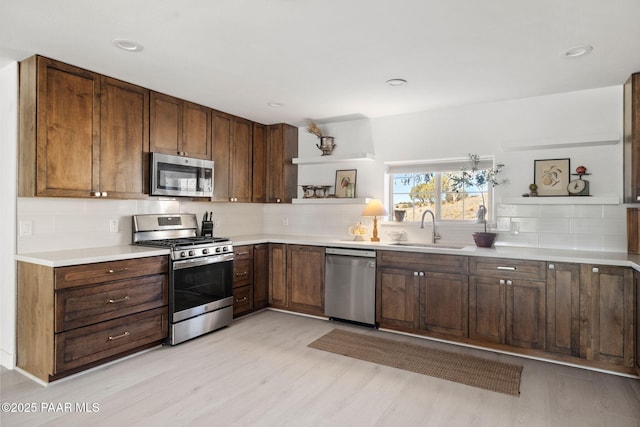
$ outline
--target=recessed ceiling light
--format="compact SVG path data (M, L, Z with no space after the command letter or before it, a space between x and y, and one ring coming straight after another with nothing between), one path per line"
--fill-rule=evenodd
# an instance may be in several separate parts
M582 46L577 46L567 50L564 52L564 56L570 58L578 57L583 56L590 53L593 49L593 47L589 45L586 45Z
M125 39L117 39L119 38L111 40L113 44L120 49L130 52L139 52L143 50L143 46L137 42Z
M277 108L278 107L282 107L283 105L282 103L276 102L268 102L267 105L271 107Z
M393 78L395 79L390 79L386 81L386 84L393 87L403 86L407 84L407 80L398 78Z

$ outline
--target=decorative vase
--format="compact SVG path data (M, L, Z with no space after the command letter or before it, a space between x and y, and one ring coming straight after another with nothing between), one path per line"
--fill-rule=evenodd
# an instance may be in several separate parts
M317 148L318 148L322 151L322 155L325 156L326 155L330 155L334 149L335 149L336 145L334 142L334 137L328 136L321 136L323 137L319 137L320 141L320 144L316 144Z
M477 247L490 248L492 247L497 235L496 233L486 232L476 232L472 234Z
M403 221L405 217L406 211L402 210L394 210L394 217L396 222L401 222Z

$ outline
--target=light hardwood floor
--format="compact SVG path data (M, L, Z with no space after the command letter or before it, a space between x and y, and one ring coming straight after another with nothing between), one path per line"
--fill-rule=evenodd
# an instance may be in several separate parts
M311 426L317 425L340 426L621 426L639 427L640 423L640 380L627 378L440 343L365 328L273 311L264 311L235 321L230 327L174 347L160 347L134 357L42 387L15 371L2 368L0 395L1 402L36 403L38 411L30 414L1 413L1 426ZM524 365L520 397L509 396L308 348L308 344L334 328L343 328L373 334L382 334L398 340L417 341L426 345ZM75 403L98 403L98 413L76 413ZM71 404L72 412L46 412L41 404Z

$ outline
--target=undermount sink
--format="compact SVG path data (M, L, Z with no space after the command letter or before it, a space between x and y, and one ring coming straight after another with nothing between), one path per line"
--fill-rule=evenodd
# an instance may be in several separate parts
M466 245L455 244L437 243L433 244L429 243L415 242L394 242L390 244L395 246L416 247L434 248L449 249L465 249Z

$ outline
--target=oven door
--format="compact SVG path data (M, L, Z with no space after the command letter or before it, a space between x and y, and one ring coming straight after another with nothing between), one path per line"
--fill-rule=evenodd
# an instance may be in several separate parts
M232 289L233 281L232 277L233 271L233 253L229 254L219 255L186 260L172 262L170 286L170 308L172 315L172 323L177 322L225 307L233 305L233 296Z
M179 196L194 197L213 197L213 191L214 161L175 156L157 153L151 153L151 195Z

